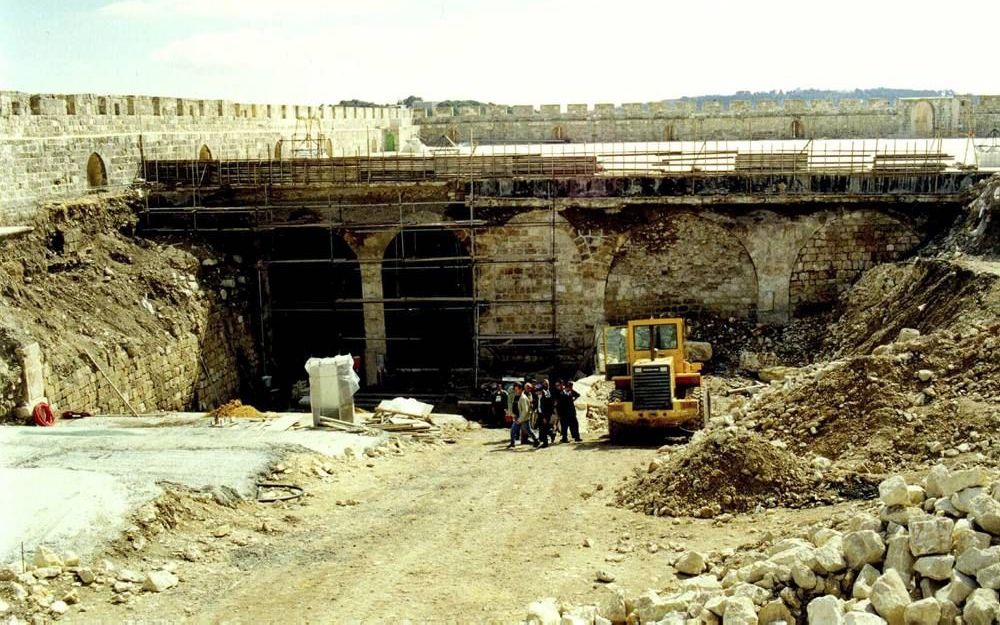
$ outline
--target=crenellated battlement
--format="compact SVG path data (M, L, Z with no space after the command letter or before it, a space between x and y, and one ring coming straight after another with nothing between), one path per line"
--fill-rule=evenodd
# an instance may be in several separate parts
M396 151L416 136L411 111L403 107L361 107L240 102L155 96L82 94L35 94L13 91L0 92L0 225L30 216L39 201L129 185L137 177L142 158L256 159L282 159L315 156L353 156ZM305 119L318 120L319 124L300 122Z
M153 96L77 94L33 94L15 91L0 91L0 118L23 116L100 116L121 117L138 116L212 118L229 120L250 119L294 121L303 118L317 118L322 120L375 119L411 119L411 110L400 106L370 107L258 103L241 103L224 100L214 100Z
M415 110L413 119L426 143L441 145L456 142L501 143L568 142L620 142L836 138L845 139L876 138L917 138L975 136L993 136L1000 133L1000 95L959 95L955 96L900 98L892 102L884 98L782 99L712 101L674 100L652 102L544 104L539 105L437 107L432 110Z
M1000 95L960 95L956 96L899 98L892 104L887 98L870 98L806 99L786 98L782 100L760 99L755 102L748 100L711 101L673 100L633 103L582 103L527 105L437 106L432 109L414 109L413 116L420 118L445 117L493 117L502 118L521 117L544 118L562 117L569 119L585 117L600 118L605 117L624 118L642 116L703 114L710 115L778 114L801 113L886 113L922 101L944 104L956 103L961 106L970 105L982 112L1000 112Z
M700 115L707 116L736 116L752 114L760 115L773 114L778 115L812 113L833 115L847 113L857 114L893 112L902 102L928 100L956 100L960 98L970 101L977 97L981 106L991 109L1000 107L1000 96L956 96L940 98L900 98L894 105L884 98L855 99L849 98L807 100L791 98L780 100L731 100L727 102L716 100L698 102L690 100L670 100L647 102L586 104L582 103L532 105L438 106L432 109L418 109L413 112L415 118L462 117L561 119L641 118Z

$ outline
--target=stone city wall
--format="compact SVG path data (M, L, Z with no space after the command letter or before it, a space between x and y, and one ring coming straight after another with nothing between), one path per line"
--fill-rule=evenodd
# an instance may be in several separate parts
M307 146L309 155L339 156L396 150L415 136L410 110L399 107L374 108L275 104L246 104L220 100L201 100L139 96L41 95L6 91L0 92L0 226L29 219L39 201L81 195L95 188L119 187L131 184L139 174L141 155L149 159L255 159L288 158L302 155ZM303 142L307 132L317 141L307 144ZM306 118L317 120L307 129Z
M536 109L533 105L471 107L441 107L431 110L417 109L414 114L423 142L431 144L454 142L498 143L563 141L580 142L657 141L840 138L914 138L937 137L988 136L1000 127L1000 96L964 96L925 98L900 98L891 104L885 99L800 100L758 101L705 102L699 107L692 101L664 101L647 103L542 105Z

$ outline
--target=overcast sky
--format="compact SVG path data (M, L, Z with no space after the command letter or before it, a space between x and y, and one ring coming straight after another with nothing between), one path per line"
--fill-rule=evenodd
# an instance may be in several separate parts
M0 0L0 88L33 92L165 95L256 102L333 103L350 97L388 104L415 93L426 100L471 99L508 103L630 102L737 91L806 88L848 89L879 87L945 89L973 93L1000 93L999 39L1000 0L937 2L897 0L352 0Z

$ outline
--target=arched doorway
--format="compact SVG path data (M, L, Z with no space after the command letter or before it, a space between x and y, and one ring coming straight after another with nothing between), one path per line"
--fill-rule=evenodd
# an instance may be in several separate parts
M792 121L791 128L792 139L801 139L805 138L805 132L804 125L801 120L797 119Z
M324 156L328 158L333 157L333 144L331 138L326 138L324 141Z
M108 186L108 178L105 164L101 156L95 152L91 154L88 160L86 168L88 184L89 188L102 188Z
M560 126L555 126L552 131L552 139L558 141L562 141L566 139L564 128Z
M933 106L928 102L924 101L920 101L913 107L912 117L914 136L918 138L925 138L932 137L934 132L934 113Z
M303 366L309 357L327 357L348 353L359 355L364 354L364 329L360 267L354 252L341 235L324 226L276 229L269 238L266 258L267 284L271 309L271 351L279 388L285 388L306 376Z
M663 141L675 141L676 137L675 128L673 124L667 124L663 130Z
M198 154L198 160L212 160L212 154L208 146L203 144L200 148Z
M454 233L446 230L404 230L391 241L384 252L382 274L386 342L386 368L391 373L429 374L429 382L447 382L451 373L472 368L473 363L474 306L472 284L472 264L464 245Z
M281 160L282 148L282 140L278 140L275 144L274 151L274 160Z

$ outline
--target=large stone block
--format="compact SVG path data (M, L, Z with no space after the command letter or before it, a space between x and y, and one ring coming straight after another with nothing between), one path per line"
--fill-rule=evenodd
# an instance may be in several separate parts
M911 553L915 556L950 553L952 545L952 533L955 522L948 518L936 517L913 522L909 524L910 536L909 540Z
M905 479L901 476L897 475L883 481L879 485L879 496L882 502L886 506L906 506L909 502L909 496Z
M970 511L977 525L994 536L1000 536L1000 502L997 502L992 496L985 494L981 494L970 501Z
M914 571L927 578L937 580L949 580L955 563L955 557L951 554L947 555L926 556L918 558L913 568Z
M1000 613L1000 604L996 590L981 588L972 592L966 601L962 616L964 625L991 625L995 624Z
M853 569L859 569L866 564L872 564L882 562L886 548L879 534L871 530L849 532L843 536L843 548L848 566Z
M827 595L813 599L807 606L807 616L809 625L844 625L844 617L841 600L831 595Z
M889 570L876 581L872 588L870 599L877 613L887 621L889 625L904 625L904 610L911 601L904 581L895 570Z
M905 625L938 625L941 618L941 607L937 600L933 598L927 598L909 604L905 609L904 614L904 619Z

